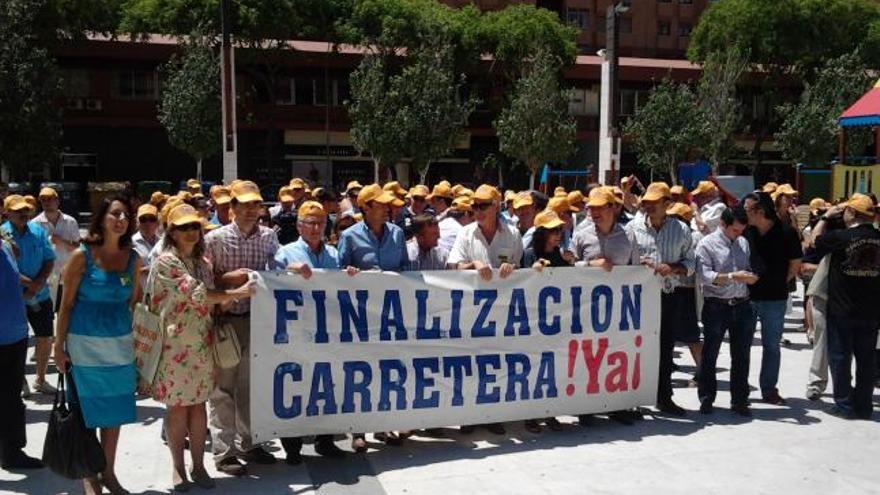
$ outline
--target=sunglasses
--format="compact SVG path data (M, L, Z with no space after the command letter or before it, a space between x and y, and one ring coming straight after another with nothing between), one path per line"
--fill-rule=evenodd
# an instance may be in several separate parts
M191 223L175 227L175 230L186 232L191 232L201 230L202 226L200 223Z
M488 208L492 206L492 203L475 203L474 202L473 207L475 210L484 211L488 209Z
M117 211L112 211L108 212L109 215L118 220L126 220L130 217L129 216L125 211L119 210Z

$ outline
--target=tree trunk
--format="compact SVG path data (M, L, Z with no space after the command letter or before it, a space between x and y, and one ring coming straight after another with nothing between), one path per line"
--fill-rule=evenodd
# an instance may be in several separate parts
M203 171L202 162L203 162L201 157L198 157L196 161L196 178L200 181L202 181L202 169Z
M530 182L529 189L534 191L535 187L535 176L536 174L534 170L530 170Z
M374 183L379 183L379 172L380 162L378 159L374 158L373 160L374 164Z
M678 181L676 171L676 166L674 162L674 161L670 163L669 168L670 179L671 185L678 185Z
M431 161L428 161L425 165L424 167L419 167L420 173L420 184L427 184L426 179L427 181L427 176L429 172Z

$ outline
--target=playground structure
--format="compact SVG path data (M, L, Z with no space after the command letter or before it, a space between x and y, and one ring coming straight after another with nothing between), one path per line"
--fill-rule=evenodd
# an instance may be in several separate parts
M838 160L832 169L831 200L845 198L856 192L880 194L880 79L874 86L840 116L838 123L841 128L838 141ZM874 128L875 138L875 156L872 164L862 165L846 164L846 133L849 128Z

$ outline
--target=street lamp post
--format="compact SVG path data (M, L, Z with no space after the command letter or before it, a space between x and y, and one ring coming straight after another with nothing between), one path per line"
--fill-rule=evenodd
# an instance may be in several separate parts
M629 10L628 2L616 2L608 7L606 11L606 48L597 53L603 58L602 69L602 86L600 116L600 142L599 175L598 180L606 184L615 184L617 180L618 168L620 153L620 136L618 124L619 106L619 77L618 73L619 49L619 16Z
M236 104L234 49L232 41L229 5L230 0L221 0L221 16L222 34L221 57L221 83L222 117L223 174L223 181L227 184L238 177L237 157Z

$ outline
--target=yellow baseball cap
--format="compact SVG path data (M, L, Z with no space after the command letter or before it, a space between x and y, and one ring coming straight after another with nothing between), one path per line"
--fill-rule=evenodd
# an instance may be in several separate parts
M553 210L555 212L560 215L566 212L575 212L580 211L576 208L572 207L569 203L566 195L565 197L561 196L555 196L548 201L547 209Z
M682 217L685 220L689 222L694 217L692 208L688 204L678 202L671 205L666 211L666 215L674 215Z
M456 211L465 212L473 212L472 204L472 200L470 198L463 196L454 199L450 208Z
M622 189L618 186L605 186L610 190L615 199L615 202L619 204L623 204L624 193Z
M50 187L45 187L40 190L38 195L39 199L47 198L59 198L56 190Z
M414 198L417 197L426 198L429 194L429 190L426 185L421 184L412 187L409 192L409 195Z
M548 229L554 229L563 226L565 223L556 212L549 208L542 211L535 216L534 225L537 228Z
M377 184L374 183L362 188L358 194L357 199L358 207L363 208L368 203L372 201L378 202L381 204L390 204L397 198L391 192L385 191Z
M679 185L675 185L675 186L670 187L670 194L673 195L683 195L685 194L685 190L683 186Z
M669 198L671 195L669 186L664 182L654 182L648 186L644 195L641 201L656 201Z
M766 182L762 188L762 192L768 193L772 193L776 191L776 190L779 186L777 183L773 182Z
M587 207L602 207L616 202L616 199L610 188L604 187L595 187L590 191L587 203Z
M715 184L709 181L700 181L695 189L691 192L693 195L697 195L701 194L714 192L718 190Z
M323 207L319 202L313 201L304 201L298 210L298 218L302 219L307 216L315 216L326 217L327 214Z
M300 178L293 178L290 182L288 187L290 191L304 189L306 189L305 184L305 182Z
M517 195L515 191L511 190L506 190L504 194L504 201L506 202L515 200L515 199Z
M245 203L257 201L263 201L259 188L253 181L241 181L231 187L231 194L232 198L241 203Z
M443 182L436 184L433 188L431 193L427 197L427 199L431 199L435 197L442 197L452 199L454 199L454 194L448 182L443 181Z
M477 188L472 197L473 201L500 201L502 197L500 192L494 187L490 185L486 184L482 184Z
M27 203L30 208L36 210L38 206L38 202L36 198L34 196L30 195L25 195L23 199Z
M567 196L569 203L573 206L578 203L583 203L585 199L583 193L579 190L574 190L569 192Z
M787 195L792 196L797 195L798 192L788 183L780 184L773 193L777 195Z
M875 206L871 198L864 194L858 193L854 193L844 205L846 208L851 208L864 215L869 216L873 216L875 213Z
M464 187L463 186L456 194L456 198L461 197L463 197L472 198L475 193L474 191L468 188Z
M160 191L156 191L151 194L150 200L150 204L156 206L160 204L168 199L167 195Z
M218 205L221 205L230 203L232 199L230 192L230 188L225 186L216 186L212 187L211 196L214 203Z
M139 219L143 217L150 216L158 218L158 210L154 205L150 204L143 204L138 208L137 213L137 218Z
M197 189L201 190L201 182L197 179L190 179L186 181L187 188Z
M279 189L278 196L278 200L281 202L293 202L294 198L292 194L292 188L289 186L283 186Z
M513 208L518 209L526 206L530 206L534 204L533 198L530 192L526 191L523 191L518 193L513 203Z
M191 206L185 203L183 204L179 204L172 208L168 214L167 225L180 226L195 223L204 224L203 219L199 216L197 211Z
M361 190L364 186L357 181L353 180L348 183L346 187L345 192L347 194L353 190L356 189Z
M567 192L565 188L562 186L556 186L554 190L554 197L557 196L566 195L567 197Z
M809 203L810 210L814 212L818 210L827 208L828 206L826 202L823 198L817 198L812 199Z
M20 195L14 194L6 197L3 204L5 210L10 211L19 211L31 208L31 206L26 202L24 197Z
M390 192L394 194L399 197L403 197L407 194L407 190L402 187L398 181L392 181L387 183L383 186L383 190Z

